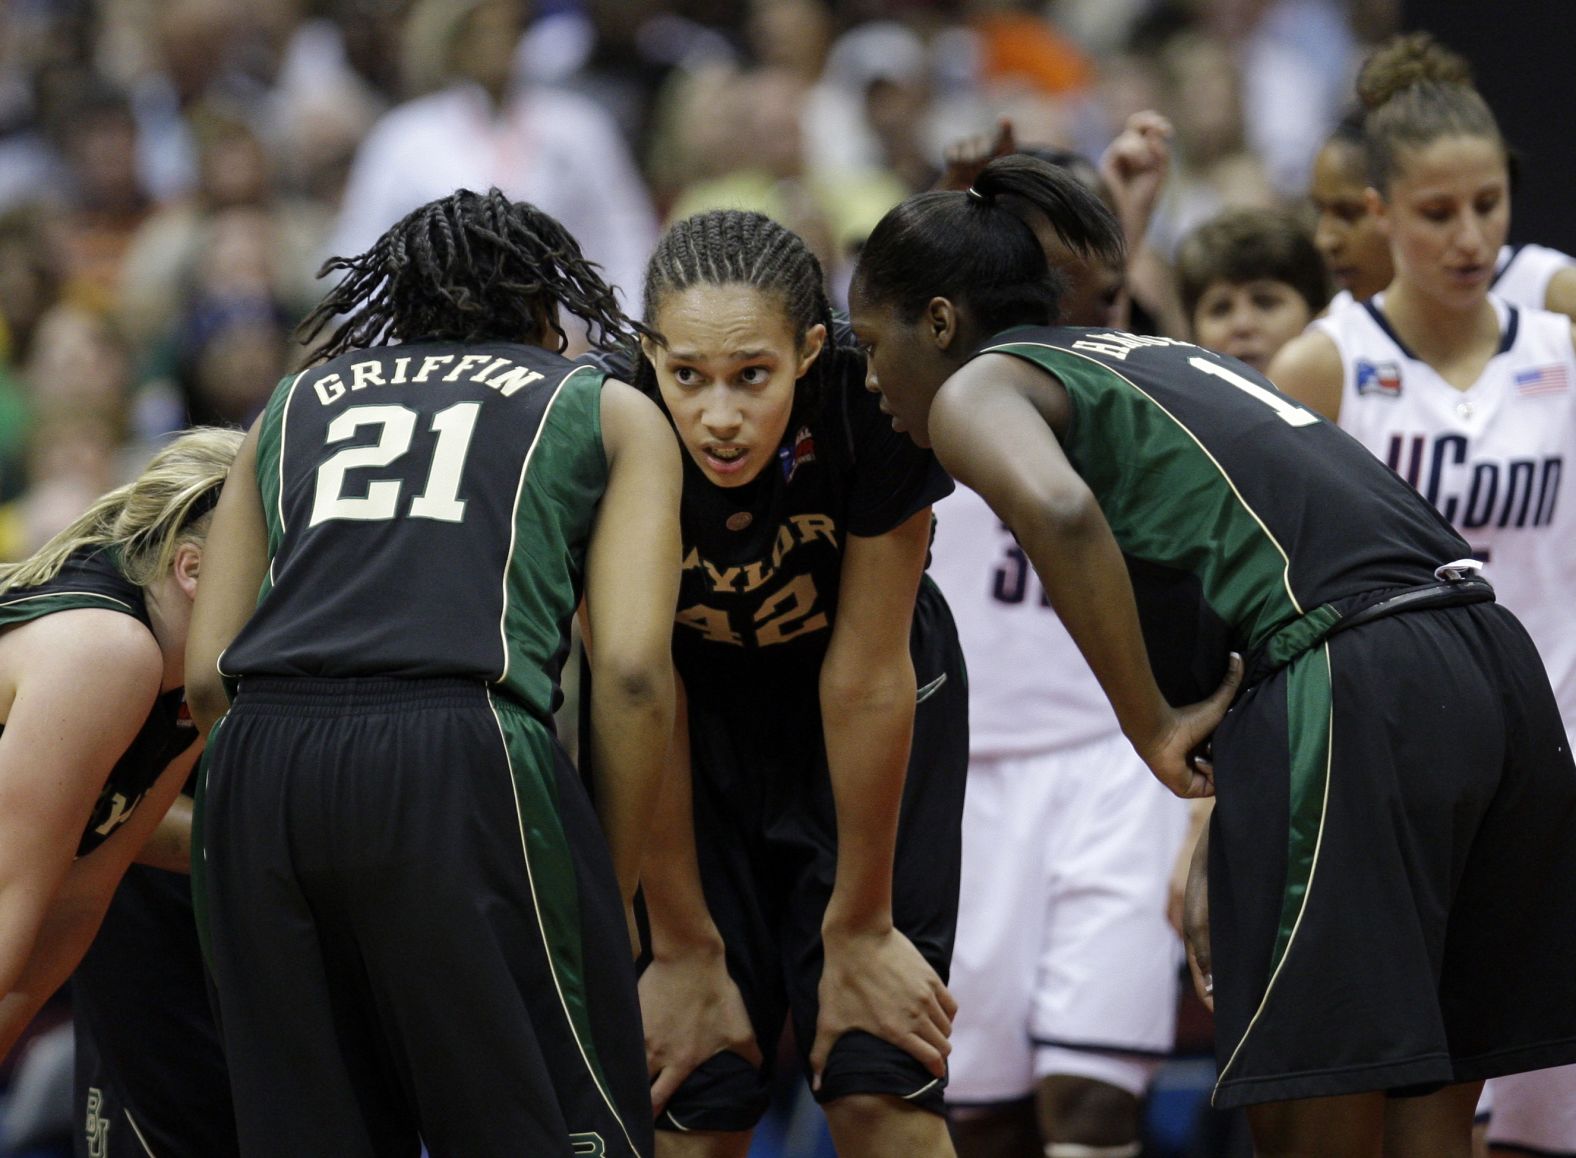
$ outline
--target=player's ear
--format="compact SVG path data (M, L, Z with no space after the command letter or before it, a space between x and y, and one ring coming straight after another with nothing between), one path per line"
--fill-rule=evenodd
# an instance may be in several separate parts
M957 307L947 298L938 296L932 298L925 308L925 323L927 332L938 349L943 350L949 349L957 337L959 322Z
M808 329L800 345L796 375L796 378L802 377L811 367L824 348L827 332L824 324L818 323Z
M172 572L180 589L189 598L195 598L202 553L202 548L193 542L183 542L176 549L172 563Z

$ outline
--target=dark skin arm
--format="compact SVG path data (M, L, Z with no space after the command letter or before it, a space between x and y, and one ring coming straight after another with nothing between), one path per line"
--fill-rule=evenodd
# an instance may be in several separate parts
M985 355L968 362L939 389L930 412L929 435L937 457L955 478L979 492L1010 527L1035 568L1054 607L1086 659L1112 705L1125 735L1161 782L1181 797L1212 795L1212 766L1196 753L1223 716L1241 678L1241 660L1233 656L1225 681L1209 699L1183 708L1169 706L1155 683L1139 624L1135 600L1123 556L1095 498L1063 454L1057 436L1071 417L1067 391L1050 375L1008 355Z

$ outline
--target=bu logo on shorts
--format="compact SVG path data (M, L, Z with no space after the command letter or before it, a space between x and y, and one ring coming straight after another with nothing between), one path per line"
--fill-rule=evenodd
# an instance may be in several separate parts
M100 1114L102 1103L102 1092L96 1088L90 1088L88 1092L85 1130L88 1158L108 1158L108 1136L112 1123Z

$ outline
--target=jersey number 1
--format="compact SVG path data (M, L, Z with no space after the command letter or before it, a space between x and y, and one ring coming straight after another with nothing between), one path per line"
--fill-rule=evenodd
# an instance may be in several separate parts
M331 444L349 439L361 426L376 425L380 427L377 443L343 449L318 467L310 527L332 519L374 521L396 518L402 481L394 478L368 482L363 496L344 496L345 475L352 469L389 466L409 451L419 413L401 405L371 405L349 408L329 423L325 442ZM456 523L462 521L466 503L457 497L462 471L481 404L473 401L455 404L433 415L430 429L438 435L424 490L411 499L408 516Z
M1317 415L1260 386L1249 379L1224 366L1201 357L1189 357L1189 364L1200 371L1225 381L1274 410L1281 419L1291 426L1300 427L1316 424L1319 420Z

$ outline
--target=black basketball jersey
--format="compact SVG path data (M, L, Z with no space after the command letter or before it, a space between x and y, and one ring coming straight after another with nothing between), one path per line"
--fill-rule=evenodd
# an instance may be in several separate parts
M197 733L185 706L182 688L160 694L142 728L110 772L79 842L78 857L92 851L129 818L169 763L194 742ZM152 631L142 590L122 574L110 549L92 549L73 553L51 581L32 587L11 589L0 595L0 629L21 624L55 612L83 608L107 609L130 615ZM90 694L91 673L84 673L84 694Z
M270 565L256 612L220 660L225 675L473 677L499 686L545 719L558 704L557 675L582 587L585 549L608 472L599 421L603 373L531 346L507 343L414 343L349 353L281 381L261 421L257 470L268 523Z
M888 532L953 490L953 483L930 454L893 429L876 396L864 390L863 363L844 324L821 356L836 359L827 394L806 420L791 422L774 462L746 485L730 488L715 486L685 451L681 514L683 566L674 640L675 663L692 696L701 687L749 689L738 681L780 676L792 684L818 672L836 615L842 561L848 535L872 537ZM593 355L589 361L628 381L635 377L628 353Z
M1380 590L1430 583L1439 565L1469 556L1468 546L1430 506L1359 443L1279 391L1266 378L1234 359L1182 342L1091 328L1018 328L999 335L979 351L1012 354L1051 372L1068 390L1072 415L1062 444L1070 462L1093 491L1129 564L1151 657L1163 689L1175 700L1194 699L1214 688L1229 648L1248 653L1276 638L1276 647L1304 645Z

